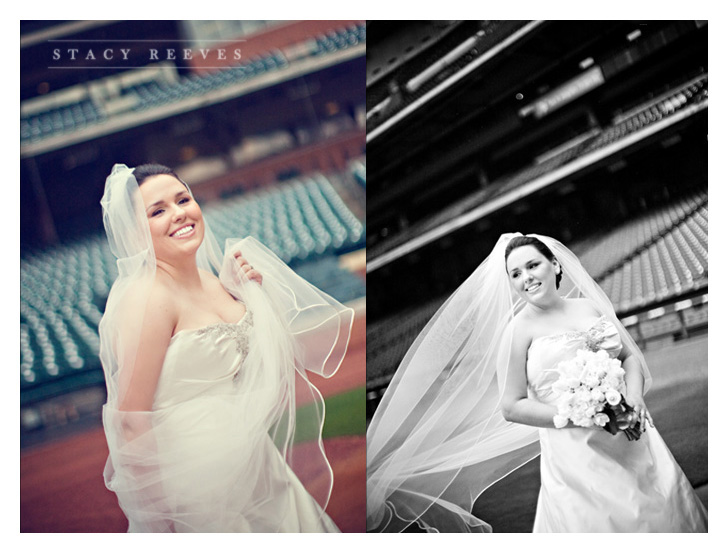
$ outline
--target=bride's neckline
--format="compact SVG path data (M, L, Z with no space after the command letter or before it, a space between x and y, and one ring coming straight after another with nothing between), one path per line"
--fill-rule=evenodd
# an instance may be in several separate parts
M245 320L248 315L249 311L247 308L242 317L236 322L229 322L221 321L202 326L203 327L195 328L183 329L178 331L171 337L170 342L174 341L176 337L183 333L196 332L200 332L210 328L215 327L221 325L232 325L236 326L241 324Z
M532 339L531 344L532 344L539 340L549 338L559 337L571 335L580 336L587 333L594 328L603 321L606 321L606 315L601 315L594 320L588 327L583 330L572 330L548 334L534 338Z

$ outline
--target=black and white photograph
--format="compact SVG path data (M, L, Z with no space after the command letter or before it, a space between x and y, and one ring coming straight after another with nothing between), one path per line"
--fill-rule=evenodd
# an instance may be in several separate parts
M365 531L365 361L366 298L365 251L366 191L365 20L20 20L20 533L348 533Z
M588 533L707 532L708 486L708 20L469 20L399 21L368 21L366 82L367 210L367 532Z

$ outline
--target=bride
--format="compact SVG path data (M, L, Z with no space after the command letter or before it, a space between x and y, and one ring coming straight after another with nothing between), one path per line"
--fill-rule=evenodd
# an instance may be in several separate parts
M608 299L569 250L553 238L508 234L501 236L490 255L435 314L408 351L381 401L367 432L367 528L371 531L400 532L414 524L429 532L491 532L491 526L471 513L474 502L485 490L541 453L541 483L533 532L707 532L707 513L656 429L642 397L652 383L643 355L617 318ZM589 350L623 376L609 402L617 404L611 416L607 408L586 412L592 423L565 410L563 378L574 360L589 355ZM604 394L595 390L595 395L604 403Z
M307 369L328 378L336 372L346 351L354 313L303 280L254 238L227 242L224 257L189 189L168 167L150 164L131 169L117 163L107 179L102 205L109 244L118 261L119 275L112 288L100 326L101 356L109 394L102 414L110 453L104 473L107 488L115 492L129 523L129 532L338 532L325 510L334 478L322 445L323 401L320 392L307 380Z

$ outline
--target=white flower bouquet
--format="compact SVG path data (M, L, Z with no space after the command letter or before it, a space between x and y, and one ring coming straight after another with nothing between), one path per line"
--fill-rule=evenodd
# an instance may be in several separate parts
M603 349L579 349L571 360L560 362L556 369L559 373L559 378L552 386L552 390L559 395L558 412L554 417L555 428L564 428L570 421L577 426L586 427L599 426L613 434L626 429L629 425L626 416L634 410L625 401L626 386L624 377L625 373L620 361L612 358Z

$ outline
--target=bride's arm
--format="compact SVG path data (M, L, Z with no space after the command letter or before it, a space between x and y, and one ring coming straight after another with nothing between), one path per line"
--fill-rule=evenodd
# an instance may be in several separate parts
M622 362L622 366L625 371L625 382L627 389L626 397L642 398L644 386L644 378L638 361L631 351L623 350L619 357Z
M527 394L527 382L526 365L527 353L530 342L530 337L516 326L513 336L509 363L502 401L502 414L507 421L538 427L555 428L553 418L557 413L557 408L529 398ZM573 427L571 422L566 426Z
M646 428L644 423L649 422L654 428L654 424L651 416L647 410L643 395L644 385L644 377L639 362L633 352L626 347L624 347L618 358L622 361L622 366L625 371L625 381L626 389L625 400L640 416L639 421L642 429Z
M177 317L171 299L163 288L159 286L154 286L145 307L145 312L136 353L132 351L133 363L122 368L121 381L122 386L119 410L123 411L144 412L151 411L157 386L164 360L176 323Z
M145 504L149 513L156 512L158 516L148 516L144 523L144 532L174 532L173 522L169 519L165 492L161 482L159 467L156 461L158 449L153 411L153 404L164 360L177 319L171 299L165 291L155 285L147 302L137 350L132 356L134 363L122 369L126 373L121 375L123 395L119 402L120 444L124 468L135 483L137 503Z

